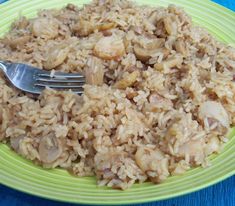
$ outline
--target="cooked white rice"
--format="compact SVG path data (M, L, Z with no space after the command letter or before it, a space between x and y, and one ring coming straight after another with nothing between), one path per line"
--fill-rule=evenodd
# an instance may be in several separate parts
M84 87L84 94L79 96L70 91L55 91L47 88L38 98L14 89L5 79L3 75L0 76L0 140L9 144L19 154L47 168L62 167L79 176L97 175L98 184L116 188L126 189L136 182L152 181L157 184L172 175L181 174L194 166L208 166L207 157L213 153L217 153L221 150L228 131L235 123L235 85L233 81L235 70L235 50L219 42L201 28L192 26L191 18L181 9L172 5L167 8L154 8L146 6L138 6L126 0L97 0L79 9L71 4L60 10L44 10L39 12L38 17L31 19L21 18L13 24L11 30L0 41L0 59L15 62L22 62L52 71L52 76L55 71L82 72L86 77L87 83Z

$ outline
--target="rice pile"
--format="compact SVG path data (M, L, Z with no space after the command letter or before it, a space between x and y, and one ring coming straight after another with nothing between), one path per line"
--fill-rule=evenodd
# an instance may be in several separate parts
M235 122L235 85L233 81L235 70L235 50L219 42L201 28L192 26L191 18L181 9L171 5L166 8L154 8L146 6L138 6L126 0L96 0L80 9L71 4L60 10L42 10L35 19L21 18L13 23L11 30L0 41L0 59L15 62L23 62L46 70L72 72L82 72L86 77L87 83L84 87L84 93L81 97L70 91L55 91L47 88L40 96L36 98L15 89L7 82L1 73L0 80L0 141L7 143L19 154L47 168L62 167L79 176L97 176L98 184L116 188L126 189L136 182L152 181L157 184L172 175L181 174L193 167L210 165L207 160L208 155L221 151L227 133Z

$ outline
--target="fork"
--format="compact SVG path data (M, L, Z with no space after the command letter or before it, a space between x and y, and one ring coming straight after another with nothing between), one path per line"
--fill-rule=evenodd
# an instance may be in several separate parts
M20 63L12 63L4 61L0 61L0 70L4 73L7 78L14 86L22 91L34 94L40 94L44 89L48 87L53 89L62 90L70 90L78 94L83 94L83 86L85 83L85 78L83 75L76 73L70 73L56 72L54 73L33 67L32 66Z

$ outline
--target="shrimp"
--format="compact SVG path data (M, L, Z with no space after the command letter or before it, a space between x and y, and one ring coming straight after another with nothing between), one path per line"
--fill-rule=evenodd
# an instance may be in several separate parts
M96 44L94 48L94 55L98 57L105 60L116 60L123 56L125 53L125 49L124 45L123 40L117 37L113 36L107 36L102 38L96 43Z

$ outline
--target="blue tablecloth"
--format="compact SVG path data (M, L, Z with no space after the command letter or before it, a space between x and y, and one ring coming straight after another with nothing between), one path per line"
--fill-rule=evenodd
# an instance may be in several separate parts
M143 204L139 204L139 206L235 206L235 176L234 176L222 182L210 187L197 192L192 193L188 195L186 195L168 200L150 203ZM0 206L39 206L37 205L44 206L71 206L74 204L69 204L53 201L48 200L36 197L26 194L17 191L4 186L0 185ZM222 5L235 11L235 0L215 0L213 1ZM6 0L0 0L0 3L4 2Z

